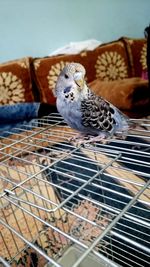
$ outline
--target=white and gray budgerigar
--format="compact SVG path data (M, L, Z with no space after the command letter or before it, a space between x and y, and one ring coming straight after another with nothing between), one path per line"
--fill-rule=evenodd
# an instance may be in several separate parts
M99 140L109 138L115 135L119 132L124 136L128 132L129 126L128 117L121 113L117 108L107 101L101 97L94 94L90 89L86 83L85 78L85 68L81 64L77 63L71 63L67 64L61 72L56 83L56 102L57 108L59 112L63 117L67 124L71 127L75 129L84 135L97 136L94 140Z

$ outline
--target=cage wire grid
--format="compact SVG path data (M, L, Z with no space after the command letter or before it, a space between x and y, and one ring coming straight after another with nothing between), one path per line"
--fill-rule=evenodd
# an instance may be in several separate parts
M59 114L53 114L34 121L32 125L28 124L21 128L14 129L5 136L0 138L0 266L54 266L59 267L96 266L149 266L150 258L150 183L150 119L145 118L133 120L145 128L136 128L129 132L126 140L112 139L105 143L98 142L93 144L84 142L80 143L72 141L77 133L67 126Z

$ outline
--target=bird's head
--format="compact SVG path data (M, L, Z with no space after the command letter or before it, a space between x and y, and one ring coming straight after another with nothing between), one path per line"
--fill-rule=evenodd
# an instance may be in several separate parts
M61 94L67 95L68 93L72 91L75 95L75 91L77 93L82 92L83 88L84 90L85 80L85 69L81 64L77 63L70 63L65 66L58 77L58 79L56 83L55 92L56 92L56 96L58 96Z

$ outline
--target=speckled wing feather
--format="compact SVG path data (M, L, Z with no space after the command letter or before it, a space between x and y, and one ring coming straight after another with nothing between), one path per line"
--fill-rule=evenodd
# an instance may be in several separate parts
M82 124L86 127L91 127L98 130L103 131L111 132L116 123L114 116L115 111L114 110L111 104L110 104L102 98L93 94L92 92L89 92L88 98L83 100L82 100L81 104L82 120Z

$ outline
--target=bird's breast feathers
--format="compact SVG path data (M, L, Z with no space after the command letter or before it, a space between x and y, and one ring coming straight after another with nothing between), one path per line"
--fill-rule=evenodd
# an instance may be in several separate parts
M68 124L70 126L73 128L77 129L82 126L81 125L79 126L80 123L82 118L81 109L81 105L80 101L78 101L72 100L72 95L65 100L65 101L60 98L57 98L57 108L59 112L64 118L65 120Z

